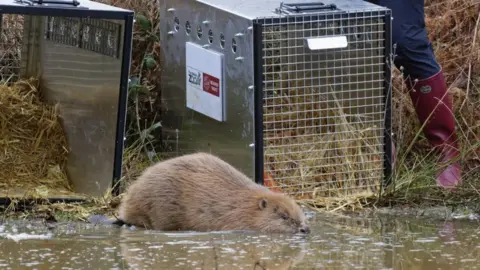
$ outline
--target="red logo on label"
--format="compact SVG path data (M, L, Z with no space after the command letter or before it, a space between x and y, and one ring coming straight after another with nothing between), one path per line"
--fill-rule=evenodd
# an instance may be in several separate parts
M219 79L208 74L204 73L203 74L203 90L218 97L219 97L219 87L220 87L219 83Z

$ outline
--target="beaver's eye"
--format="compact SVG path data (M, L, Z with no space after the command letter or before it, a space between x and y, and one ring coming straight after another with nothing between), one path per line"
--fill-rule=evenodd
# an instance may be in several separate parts
M281 215L280 213L280 217L284 220L287 220L288 218L288 216L287 215L282 213Z

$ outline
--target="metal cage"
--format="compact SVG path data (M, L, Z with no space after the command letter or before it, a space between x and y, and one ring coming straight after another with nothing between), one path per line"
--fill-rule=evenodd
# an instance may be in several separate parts
M298 0L294 3L266 0L229 2L220 0L162 0L161 5L161 24L162 60L167 68L162 69L163 141L174 156L197 151L213 152L260 183L271 186L270 178L283 192L306 198L317 196L340 196L358 193L377 192L391 173L391 60L391 13L389 9L359 0L349 0L313 2Z
M47 102L58 105L62 125L67 139L69 150L66 172L75 192L82 198L86 195L97 196L105 194L121 177L128 81L131 58L132 35L134 12L87 0L0 0L1 32L0 48L2 57L0 61L0 75L3 82L11 83L24 78L38 77L41 90ZM9 198L24 195L24 190L9 191ZM74 199L52 194L51 199Z

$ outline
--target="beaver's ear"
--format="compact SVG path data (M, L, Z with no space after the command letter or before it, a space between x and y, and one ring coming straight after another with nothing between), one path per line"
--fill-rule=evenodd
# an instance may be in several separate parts
M259 201L259 208L260 210L264 210L267 206L267 199L265 198L261 198Z

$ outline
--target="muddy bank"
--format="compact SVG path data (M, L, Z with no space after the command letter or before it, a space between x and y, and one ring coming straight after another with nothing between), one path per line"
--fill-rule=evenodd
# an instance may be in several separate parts
M408 218L425 218L440 221L452 221L457 220L476 221L480 221L480 212L476 206L419 206L397 205L390 207L374 207L366 208L356 211L334 211L316 210L306 207L302 207L309 219L315 217L364 218L370 219L387 217L399 218L403 217ZM103 215L110 218L114 218L117 214L115 209L107 207L100 207L90 204L84 205L77 203L69 204L38 205L31 208L15 211L15 209L0 209L0 222L20 220L35 222L40 222L48 227L62 226L65 224L81 224L85 225L89 224L88 218L92 215Z

